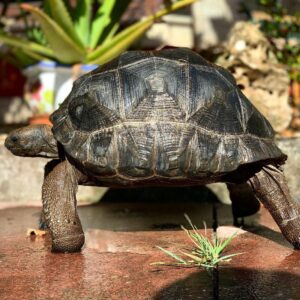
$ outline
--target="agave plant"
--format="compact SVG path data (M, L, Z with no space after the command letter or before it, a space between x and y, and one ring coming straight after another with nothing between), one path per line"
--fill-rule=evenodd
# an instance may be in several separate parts
M76 7L71 7L68 1L60 0L45 0L42 9L32 5L24 3L20 5L23 10L31 14L39 23L40 29L31 32L35 35L35 39L23 39L0 32L0 41L10 46L15 47L28 56L36 60L51 60L65 64L74 64L78 63L89 64L102 64L112 59L128 48L131 44L143 35L157 19L167 14L191 4L198 0L179 0L171 3L154 14L143 19L120 31L119 30L120 20L131 0L124 0L120 1L114 0L85 0L77 1ZM94 14L92 7L96 7L96 11Z

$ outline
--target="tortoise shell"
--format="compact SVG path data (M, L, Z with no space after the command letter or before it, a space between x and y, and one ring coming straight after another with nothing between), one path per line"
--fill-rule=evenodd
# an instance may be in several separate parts
M185 180L207 177L211 174L218 174L233 171L242 165L254 162L282 158L283 154L273 141L274 133L270 124L240 91L232 75L224 69L208 62L199 55L188 49L177 48L158 51L130 51L76 80L70 94L57 111L52 114L53 134L68 155L83 166L88 173L102 178L109 177L125 178L129 181L155 177L166 178L181 178Z

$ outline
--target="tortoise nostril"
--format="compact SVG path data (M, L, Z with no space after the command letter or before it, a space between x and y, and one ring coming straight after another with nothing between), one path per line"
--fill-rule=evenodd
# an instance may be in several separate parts
M18 137L14 135L12 136L11 136L10 140L15 143L16 142L18 141Z

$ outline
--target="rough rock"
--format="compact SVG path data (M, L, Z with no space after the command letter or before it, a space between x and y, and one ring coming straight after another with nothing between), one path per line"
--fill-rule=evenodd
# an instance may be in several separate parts
M277 140L277 144L284 153L288 155L287 163L284 166L284 172L286 176L289 188L293 198L300 204L300 184L299 186L300 178L300 151L299 153L300 145L300 137L296 137L292 138L282 138Z

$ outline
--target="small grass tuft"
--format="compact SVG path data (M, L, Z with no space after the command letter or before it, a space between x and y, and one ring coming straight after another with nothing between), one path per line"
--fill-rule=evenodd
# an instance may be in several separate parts
M200 234L197 227L191 223L192 222L187 214L184 215L191 227L191 231L187 229L183 226L180 227L184 230L194 245L194 248L185 251L179 250L181 255L176 254L163 248L159 246L155 246L160 250L177 261L176 265L185 266L192 266L203 267L209 270L213 268L217 268L220 262L228 262L235 256L242 254L243 253L237 253L225 255L222 255L225 249L236 235L236 233L225 239L219 239L215 233L212 238L208 238L207 234L206 225L205 228L205 235ZM171 265L164 262L157 262L152 264L167 265Z

